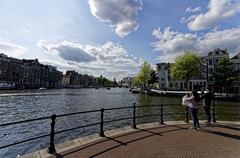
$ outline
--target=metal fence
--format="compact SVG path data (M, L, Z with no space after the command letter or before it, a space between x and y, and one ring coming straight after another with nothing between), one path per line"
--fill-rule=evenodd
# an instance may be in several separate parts
M104 130L104 125L108 123L117 122L124 120L131 120L132 122L132 128L136 129L137 127L137 123L136 123L138 118L155 117L159 117L159 122L160 124L164 124L165 117L168 115L182 115L185 117L185 121L189 123L189 117L188 108L185 108L182 113L164 113L164 107L169 106L179 106L179 104L174 104L166 105L168 104L154 105L147 105L137 106L136 103L133 103L133 106L124 107L110 108L103 108L96 110L84 111L72 113L62 114L58 115L54 114L52 116L26 120L8 123L2 124L1 123L0 127L5 127L11 125L21 124L24 123L37 121L42 120L51 120L50 129L50 133L31 138L1 146L0 145L0 149L6 148L12 146L23 143L27 142L46 137L49 137L50 141L49 142L48 152L52 154L56 153L54 140L55 136L56 135L62 133L71 131L92 126L99 126L99 131L97 131L101 137L105 137ZM90 113L96 113L98 114L95 114L100 116L100 121L98 122L93 123L85 125L83 125L72 128L56 131L55 130L55 122L57 118L68 116L79 115L84 114L88 114ZM108 111L119 110L121 109L127 109L132 110L132 116L119 118L118 119L104 120L104 112ZM136 109L139 108L145 108L147 107L158 107L159 111L158 112L154 114L142 115L136 115ZM215 111L216 107L214 103L212 105L212 118L213 122L216 122L216 115L219 114L229 114L227 113L216 113ZM240 115L240 114L235 113L237 114L230 114L233 115ZM227 106L225 105L216 105L219 106Z

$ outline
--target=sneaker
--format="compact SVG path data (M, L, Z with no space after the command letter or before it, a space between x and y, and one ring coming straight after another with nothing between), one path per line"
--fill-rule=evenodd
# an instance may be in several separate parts
M195 128L198 130L200 130L200 127Z
M189 129L196 129L196 127L194 127L190 126Z

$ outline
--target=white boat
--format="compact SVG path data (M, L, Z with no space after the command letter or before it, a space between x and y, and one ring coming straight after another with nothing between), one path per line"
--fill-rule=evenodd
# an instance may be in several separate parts
M131 91L133 93L140 93L140 88L132 88Z
M40 87L39 90L46 90L46 88L44 87Z
M15 88L15 84L14 83L10 83L2 82L0 84L0 90L4 90L13 89Z

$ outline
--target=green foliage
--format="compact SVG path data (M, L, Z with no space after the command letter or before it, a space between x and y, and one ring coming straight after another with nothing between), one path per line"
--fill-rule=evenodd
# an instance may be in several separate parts
M145 62L141 65L141 67L137 75L134 80L134 84L139 86L143 86L145 89L147 85L149 80L151 79L151 76L150 75L153 70L151 67L149 63Z
M148 80L148 84L153 84L158 82L158 78L156 72L152 69L150 73L150 79Z
M98 85L103 86L111 86L115 85L114 81L109 80L106 78L101 76L96 78Z
M213 77L214 75L215 85L222 87L230 86L234 80L235 79L234 70L234 66L232 62L228 59L227 58L223 58L219 60L215 67Z
M176 56L175 62L171 68L171 77L174 79L181 80L185 80L187 84L187 82L190 78L190 77L195 75L200 72L199 71L200 57L194 53L186 52L184 54L177 57Z

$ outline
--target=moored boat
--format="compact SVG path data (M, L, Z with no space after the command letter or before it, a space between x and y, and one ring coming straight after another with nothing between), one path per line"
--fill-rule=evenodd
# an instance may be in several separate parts
M6 90L15 89L16 87L14 83L1 82L0 85L0 90Z
M138 88L134 88L130 90L132 91L130 92L135 93L140 93L140 89Z

